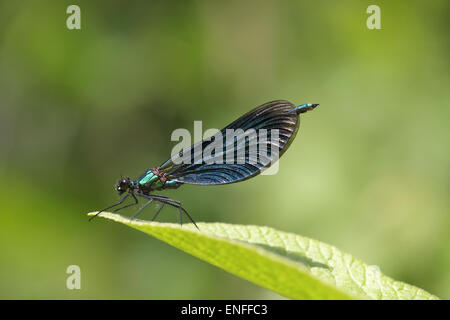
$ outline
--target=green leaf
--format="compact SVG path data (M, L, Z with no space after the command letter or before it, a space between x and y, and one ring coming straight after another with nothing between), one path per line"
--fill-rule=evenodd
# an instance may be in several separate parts
M382 274L377 266L370 266L330 245L312 239L262 226L248 226L219 223L198 223L200 232L191 224L185 224L181 227L176 224L132 220L113 213L101 213L99 216L122 223L150 235L233 274L292 299L438 299L436 297L419 288L392 279Z

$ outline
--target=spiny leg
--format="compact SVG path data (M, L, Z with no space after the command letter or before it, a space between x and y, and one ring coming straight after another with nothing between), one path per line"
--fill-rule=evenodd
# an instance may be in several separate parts
M183 211L194 225L198 230L200 230L198 226L197 226L195 222L188 212L187 212L180 204L179 209Z
M133 198L134 198L135 202L124 206L119 208L112 211L114 213L119 211L125 208L137 205L138 204L138 200L134 194L132 192L131 194Z
M199 229L192 217L189 214L181 205L180 201L168 198L168 197L156 195L147 195L139 193L135 195L140 196L149 199L153 199L164 204L167 204L173 207L178 208L179 212L184 212L197 229L199 230ZM182 223L181 218L180 221ZM182 216L182 215L183 214L179 215Z
M152 203L154 199L150 199L147 203L138 210L130 219L132 220L146 207ZM163 203L161 207L157 210L156 214L154 215L151 221L154 221L164 206L165 204ZM157 199L156 201L158 201Z
M130 220L134 220L135 218L142 210L153 202L153 199L151 199L135 213L133 215L130 219Z
M164 202L162 205L157 211L153 217L151 221L155 221L155 220L159 214L161 210L162 210L165 205Z
M119 202L115 204L105 208L98 212L93 216L88 220L90 221L97 216L102 212L107 210L111 208L121 204L129 195L129 193L126 194L121 198Z
M180 204L181 206L181 202L177 200L173 199L171 199L165 196L155 195L151 195L151 197L152 197L156 200L168 201L178 204Z
M183 211L198 230L200 230L199 229L192 217L189 214L186 210L182 207L180 202L172 199L162 200L158 199L154 199L160 202L165 203L173 207L178 208L180 215L180 224L182 224L182 213ZM176 203L172 203L168 201L172 201L172 200Z

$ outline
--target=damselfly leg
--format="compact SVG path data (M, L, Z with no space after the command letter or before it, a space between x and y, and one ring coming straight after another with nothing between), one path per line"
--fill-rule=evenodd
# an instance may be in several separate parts
M113 205L107 207L98 212L93 216L88 220L90 221L100 214L100 213L110 209L116 206L121 204L130 194L131 193L128 193L126 194L121 198L119 202ZM136 200L137 202L137 199Z
M114 213L119 211L125 208L137 205L138 203L138 199L136 197L132 192L131 194L133 198L134 198L135 202L124 206L116 209L112 211Z
M199 229L195 222L186 210L182 207L181 202L173 199L171 199L165 196L153 195L148 195L140 193L136 193L137 197L138 196L157 201L164 204L177 208L179 210L180 220L180 224L182 224L182 213L184 212L197 229ZM162 206L159 211L155 214L154 219L155 219L157 215L162 208Z
M138 210L132 215L130 219L133 220L137 217L142 210L153 202L153 199L151 199L146 203Z

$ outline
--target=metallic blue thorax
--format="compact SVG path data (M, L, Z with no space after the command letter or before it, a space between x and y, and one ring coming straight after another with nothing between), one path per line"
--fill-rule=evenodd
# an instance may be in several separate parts
M164 179L159 176L155 173L154 169L152 168L147 171L136 180L135 183L136 183L138 188L148 192L154 190L160 190L168 188L177 186L178 182L171 180Z

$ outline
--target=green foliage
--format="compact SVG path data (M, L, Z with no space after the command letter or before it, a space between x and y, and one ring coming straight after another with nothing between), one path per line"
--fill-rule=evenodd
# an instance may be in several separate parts
M116 214L103 213L99 216L127 225L150 235L207 262L254 283L292 299L436 299L438 298L416 287L392 279L382 274L378 267L368 265L330 245L294 234L280 231L267 227L238 225L219 223L199 223L200 232L192 224L186 224L181 227L176 224L131 220Z

